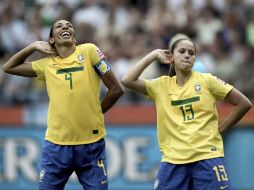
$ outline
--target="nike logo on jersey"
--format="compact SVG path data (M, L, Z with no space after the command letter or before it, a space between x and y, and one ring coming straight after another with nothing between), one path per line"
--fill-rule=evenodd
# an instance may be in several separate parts
M222 190L228 187L230 185L225 185L227 186L222 186L221 185L220 190Z
M107 183L107 180L103 181L101 181L101 184L103 184Z

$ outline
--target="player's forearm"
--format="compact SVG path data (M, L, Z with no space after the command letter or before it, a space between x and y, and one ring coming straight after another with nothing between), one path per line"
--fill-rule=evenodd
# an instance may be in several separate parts
M28 46L18 52L14 55L2 66L4 71L4 72L11 73L11 70L17 66L25 62L25 61L35 50L35 48L32 44Z
M223 121L219 127L219 131L220 133L224 133L227 130L232 127L239 122L244 115L248 112L252 105L251 102L250 102L246 100L246 101L239 104L240 105L235 106L234 110L230 113L228 117Z
M154 61L156 60L156 57L157 55L155 51L157 50L154 50L143 58L130 69L125 75L122 79L121 81L124 85L128 87L129 84L137 80L145 69Z
M114 87L116 88L109 89L106 94L101 103L102 112L105 113L110 109L123 94L124 92L122 88L120 87Z

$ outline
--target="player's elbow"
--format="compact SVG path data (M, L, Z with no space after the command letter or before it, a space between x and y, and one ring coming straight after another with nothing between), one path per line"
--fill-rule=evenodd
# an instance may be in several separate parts
M243 113L246 113L251 109L252 105L251 101L247 98L246 97L242 99L243 100L238 101L237 107L238 106L240 110L242 110Z
M244 101L243 105L246 111L246 112L250 110L252 106L252 102L248 99L245 101Z
M124 76L121 80L121 84L126 87L128 88L131 84L131 81L129 80L125 77Z
M8 68L5 64L2 66L2 70L6 73L9 73Z
M11 67L8 61L2 65L2 70L6 73L12 74L13 70L13 67Z
M113 95L114 93L114 96L119 98L120 97L124 94L124 92L123 88L119 85L115 86L114 89L113 87L111 91L112 93Z
M119 89L118 87L117 94L120 98L124 93L124 91L122 87L120 87Z

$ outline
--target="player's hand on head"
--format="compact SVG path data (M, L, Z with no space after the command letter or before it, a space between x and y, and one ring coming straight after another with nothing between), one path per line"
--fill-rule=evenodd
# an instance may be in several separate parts
M32 44L35 49L35 50L39 51L43 53L45 53L49 55L56 55L56 51L48 42L44 41L37 41Z
M172 53L171 55L170 50L157 49L156 51L155 49L156 53L156 57L159 62L163 64L169 64L173 63Z

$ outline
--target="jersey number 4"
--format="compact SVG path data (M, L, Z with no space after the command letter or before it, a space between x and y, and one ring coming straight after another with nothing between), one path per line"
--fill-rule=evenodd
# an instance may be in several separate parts
M73 87L72 80L72 73L66 73L65 76L65 80L69 80L70 85L70 89L74 88Z
M72 91L73 87L73 78L72 73L75 72L79 72L84 70L84 67L82 66L80 67L72 67L60 69L56 71L56 74L64 74L65 76L65 80L68 81L69 81L69 86Z

